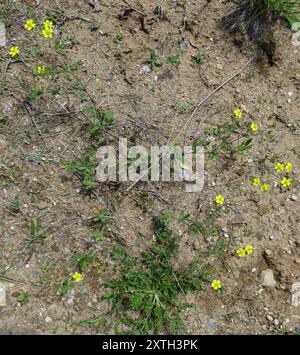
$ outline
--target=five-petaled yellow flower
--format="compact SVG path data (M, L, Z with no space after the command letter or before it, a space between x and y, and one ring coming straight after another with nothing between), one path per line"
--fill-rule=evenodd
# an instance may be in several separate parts
M245 250L248 255L251 255L253 251L253 246L249 244L247 246L246 244Z
M44 66L38 66L37 69L37 71L39 75L43 75L45 72L46 71L46 67Z
M252 122L250 126L250 129L254 132L256 132L258 129L258 125L256 123Z
M255 186L259 186L261 182L260 178L254 178L253 181L253 185Z
M235 112L233 112L236 118L241 119L243 115L242 111L238 108L233 111Z
M292 183L292 180L288 178L284 177L281 181L281 183L284 189L285 188L290 187Z
M217 290L222 288L222 284L220 280L216 279L212 281L211 286L214 290Z
M283 171L285 166L283 166L285 165L279 162L275 165L275 170L278 172L282 172Z
M41 32L44 37L47 38L52 38L53 36L54 31L53 30L51 27L44 27Z
M224 204L225 200L224 196L223 196L219 194L219 195L216 196L215 199L216 204L222 205Z
M50 20L47 20L43 21L43 24L44 28L52 28L53 26L53 22Z
M82 275L78 272L74 272L72 276L73 280L76 282L80 282L82 278Z
M263 191L268 191L270 186L269 185L268 183L263 183L265 184L262 184L260 188L262 192Z
M20 54L20 50L18 46L14 46L9 49L9 53L11 57L15 57L19 55Z
M24 25L24 28L30 31L31 30L36 27L36 24L33 19L29 18L31 19L28 19Z
M246 254L246 252L244 248L238 248L236 252L239 257L244 257Z
M288 173L292 171L293 167L292 163L288 162L285 167L285 169Z

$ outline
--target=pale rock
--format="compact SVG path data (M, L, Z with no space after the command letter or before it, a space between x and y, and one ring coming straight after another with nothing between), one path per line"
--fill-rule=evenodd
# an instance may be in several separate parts
M6 286L2 283L0 281L0 307L5 307L6 305L6 290L7 290Z
M272 253L271 250L267 249L265 249L264 252L267 256L271 256Z
M300 306L300 282L294 282L291 289L292 297L292 302L291 300L292 306L296 307Z
M3 154L7 147L7 142L4 138L0 136L0 154Z
M2 47L6 46L6 32L4 23L0 22L0 47Z
M276 283L274 276L273 270L269 269L267 269L261 272L261 285L266 288L274 288Z

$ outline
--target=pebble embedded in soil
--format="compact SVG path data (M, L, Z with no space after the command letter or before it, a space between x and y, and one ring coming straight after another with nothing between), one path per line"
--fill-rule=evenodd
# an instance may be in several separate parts
M297 195L293 194L291 197L292 202L293 201L297 201L298 199Z
M4 151L5 151L7 147L7 143L5 139L3 139L5 138L0 136L0 154L4 153Z
M271 256L272 253L271 250L267 249L266 248L264 252L267 256Z
M291 300L292 306L296 307L300 306L300 282L294 282L291 289L292 297L292 302Z
M145 75L150 73L151 72L151 68L147 65L143 65L143 67L142 65L139 71L140 76L141 75Z
M193 246L194 250L197 250L201 249L201 244L199 240L200 239L196 239L193 244Z
M0 47L2 47L6 46L6 32L4 23L0 22Z
M266 318L271 322L273 322L273 317L271 315L267 315Z
M5 307L6 305L6 286L2 283L0 283L0 307Z
M268 269L261 271L261 285L266 288L274 288L276 283L274 276L274 274L273 270L269 269Z

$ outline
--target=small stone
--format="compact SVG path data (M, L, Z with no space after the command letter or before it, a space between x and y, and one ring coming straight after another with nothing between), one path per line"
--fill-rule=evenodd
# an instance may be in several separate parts
M262 329L266 331L267 329L267 325L262 325Z
M294 282L291 289L292 297L292 302L291 300L292 306L296 307L300 306L300 282Z
M298 199L297 195L293 194L291 197L292 202L293 201L297 201Z
M151 68L147 65L143 65L143 67L142 65L139 71L140 76L141 75L145 75L150 73L151 72Z
M0 281L0 307L5 307L6 305L6 286L2 283Z
M40 4L40 0L25 0L26 4L32 7L36 7Z
M0 136L0 154L3 154L7 147L7 143L5 139L4 138Z
M274 319L274 322L273 322L275 326L278 326L279 324L279 320L278 319Z
M273 317L271 315L267 315L266 318L271 322L273 322Z
M267 269L261 272L261 285L266 288L274 288L276 283L274 276L273 270L269 269Z
M193 246L194 250L197 250L201 249L201 244L199 240L200 239L196 239L193 244Z
M51 323L52 321L52 319L51 318L47 316L45 319L46 324L47 323Z
M275 239L273 238L275 237L271 235L269 238L271 240Z
M42 201L38 203L37 206L38 209L41 210L45 209L49 207L47 202L43 201Z
M221 229L223 233L228 233L228 229L227 226L223 226Z
M7 113L11 112L13 107L11 103L5 103L1 106L3 106L3 110L6 114Z
M187 51L189 46L188 42L184 39L183 38L180 42L180 46L179 44L180 50L181 52L185 52Z
M218 64L216 65L217 69L222 70L223 68L224 67L220 64Z
M288 96L290 97L293 96L293 92L288 92Z
M297 258L293 261L297 264L300 264L300 258Z
M90 0L89 3L94 9L93 10L94 12L98 12L102 10L102 8L98 0Z
M265 249L264 252L267 256L271 256L272 253L271 250L267 249Z
M0 22L0 47L2 47L6 46L6 32L4 23Z

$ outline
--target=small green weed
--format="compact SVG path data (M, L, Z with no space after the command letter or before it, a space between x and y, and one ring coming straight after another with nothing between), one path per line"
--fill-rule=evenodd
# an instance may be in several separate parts
M200 289L203 281L203 275L193 266L189 265L186 270L175 271L172 266L172 260L176 255L178 248L178 237L173 235L169 228L169 217L163 214L156 222L155 242L149 247L148 251L143 254L142 259L131 256L125 249L121 248L114 249L113 256L119 261L119 265L122 270L120 277L110 280L105 284L112 289L105 295L105 299L112 301L112 307L111 312L116 314L118 317L116 324L116 332L124 332L124 326L126 333L143 334L158 334L166 332L170 334L177 334L182 331L182 322L179 314L186 305L182 304L178 297L180 293Z

